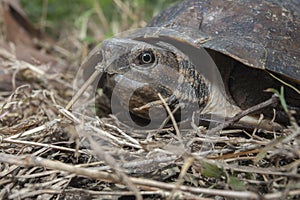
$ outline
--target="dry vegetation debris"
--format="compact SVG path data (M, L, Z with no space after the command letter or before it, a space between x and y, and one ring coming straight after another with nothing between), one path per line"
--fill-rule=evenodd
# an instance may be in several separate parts
M284 130L277 132L271 132L256 130L230 129L221 131L219 135L207 136L205 127L181 132L181 141L177 137L173 128L143 131L133 130L123 125L112 115L105 118L91 118L82 114L72 113L65 109L72 96L72 81L76 73L73 69L67 73L53 70L49 71L49 66L45 64L34 64L20 60L12 53L1 47L0 52L0 75L5 74L6 79L1 80L0 107L0 199L89 199L93 198L110 199L115 199L123 197L132 197L148 199L214 199L218 196L230 199L296 199L300 197L300 127L294 122ZM206 151L202 148L204 144L210 144L212 148ZM79 137L78 129L86 133L84 138Z

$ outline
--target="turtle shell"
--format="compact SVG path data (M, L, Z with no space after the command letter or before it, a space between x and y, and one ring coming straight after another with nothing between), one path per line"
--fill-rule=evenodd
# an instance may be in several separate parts
M152 20L148 25L150 27L163 27L176 29L179 27L186 27L187 30L192 30L190 35L188 31L184 32L188 35L195 39L203 37L209 37L201 46L224 54L233 58L248 66L261 69L265 69L285 76L300 84L300 1L296 0L284 1L286 0L190 0L186 0L171 7L163 12ZM194 35L195 31L200 34Z

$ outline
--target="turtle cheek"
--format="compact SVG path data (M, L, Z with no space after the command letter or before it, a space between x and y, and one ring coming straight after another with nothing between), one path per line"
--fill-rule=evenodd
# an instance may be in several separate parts
M148 119L149 118L147 112L147 110L140 110L138 111L134 109L138 108L155 99L154 96L156 95L155 91L153 87L147 83L143 82L141 82L132 78L132 74L120 74L116 74L110 77L113 83L112 96L112 101L117 101L121 105L123 110L122 112L127 111L129 111L134 114L140 117Z
M123 73L117 73L110 77L114 83L113 93L114 93L113 97L117 97L118 100L123 108L123 109L128 110L133 114L146 119L150 119L149 112L149 108L143 109L137 109L151 102L159 101L158 93L160 93L164 98L168 98L172 96L174 92L177 87L179 74L175 67L167 66L158 62L150 66L146 66L131 64L129 68ZM152 107L150 112L153 112Z
M123 108L123 110L129 111L133 114L142 118L146 119L150 119L150 108L152 113L154 107L149 108L149 107L142 109L137 109L149 103L159 100L158 93L160 93L164 98L168 98L173 94L173 90L165 84L159 84L160 80L155 79L150 82L145 82L145 78L143 81L138 80L138 78L134 79L132 77L132 73L129 77L128 74L115 74L112 78L114 82L114 85L112 98L117 98L117 100ZM157 113L154 114L158 117L161 113L160 108L157 108Z

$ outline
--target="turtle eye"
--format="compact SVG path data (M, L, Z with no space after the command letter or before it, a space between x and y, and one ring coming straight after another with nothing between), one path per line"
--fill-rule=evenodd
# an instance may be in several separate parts
M155 62L155 57L152 51L144 51L146 52L141 52L143 53L139 54L138 58L139 60L139 64L151 64Z

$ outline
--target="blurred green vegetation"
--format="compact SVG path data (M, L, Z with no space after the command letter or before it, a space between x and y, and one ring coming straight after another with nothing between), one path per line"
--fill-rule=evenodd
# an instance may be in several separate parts
M47 32L55 36L59 34L57 30L63 28L75 26L80 30L83 29L87 21L94 21L94 27L99 27L99 30L103 29L103 33L105 37L109 37L121 31L131 28L142 27L155 15L165 8L177 1L175 0L41 0L37 1L25 0L20 0L21 4L26 13L35 25L36 25ZM83 39L94 37L93 33L87 32L83 37ZM99 16L99 9L104 17L104 21L106 21L106 27L105 25ZM117 3L121 1L121 6ZM127 7L129 12L125 12Z

